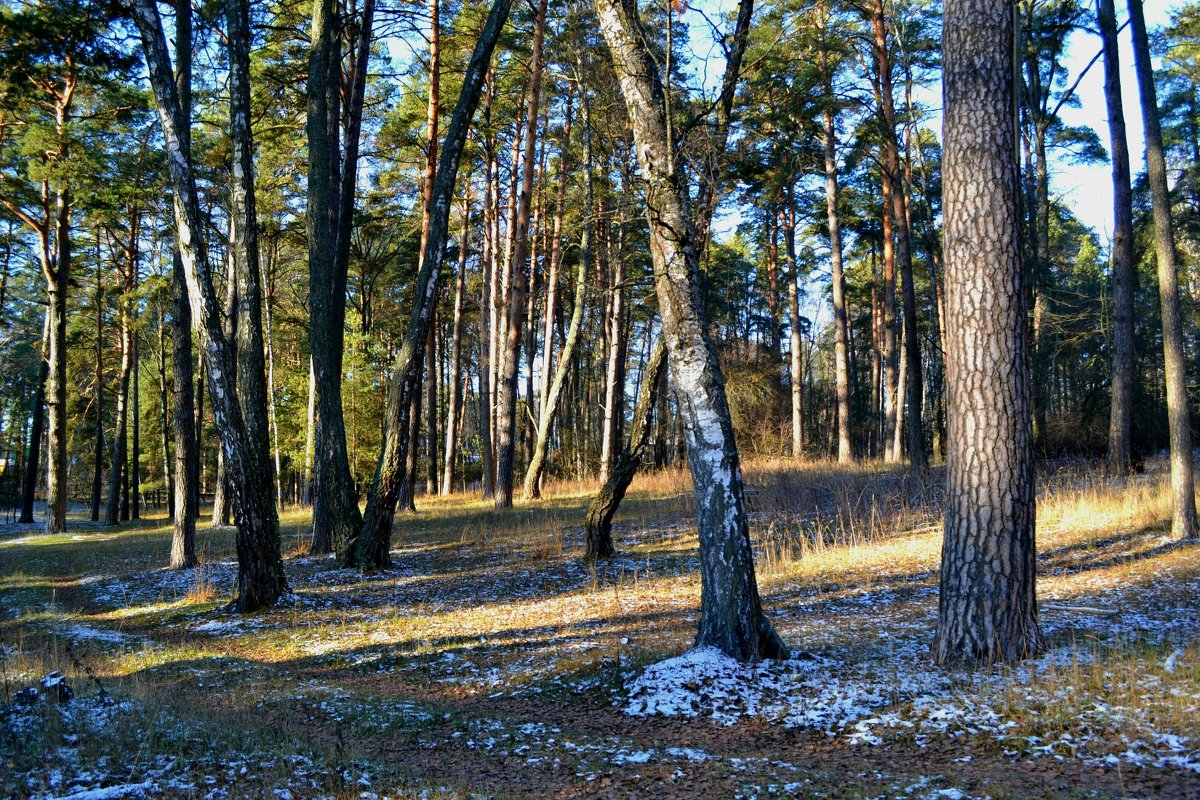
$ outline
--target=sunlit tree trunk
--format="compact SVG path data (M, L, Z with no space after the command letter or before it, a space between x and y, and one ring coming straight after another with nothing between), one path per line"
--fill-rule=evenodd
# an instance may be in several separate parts
M1173 223L1153 69L1141 0L1128 0L1131 27L1133 31L1135 64L1140 92L1145 139L1147 171L1154 219L1154 243L1157 266L1163 339L1165 378L1170 436L1172 497L1172 534L1181 538L1195 538L1200 535L1197 523L1192 460L1192 450L1184 339L1179 309L1177 267Z
M237 550L239 563L238 590L232 607L244 613L273 605L286 590L280 549L278 519L267 451L249 431L231 378L239 367L230 343L222 330L220 307L214 288L204 240L201 215L190 154L181 146L180 131L185 125L157 6L153 0L137 0L133 14L140 34L164 139L174 201L177 243L187 280L190 299L205 357L214 417L230 474L238 522ZM226 11L231 65L231 137L235 142L234 174L243 182L237 193L245 192L253 174L245 159L249 158L249 88L244 79L248 78L249 42L248 9L242 0L230 0ZM235 193L234 214L253 220L252 201ZM261 347L257 359L261 368Z
M466 274L470 228L470 192L464 195L462 206L462 226L460 231L458 273L456 277L451 338L450 369L444 444L441 493L446 496L452 493L455 474L458 445L458 438L463 402L462 347Z
M412 395L419 391L420 351L433 314L449 220L449 213L461 155L495 45L508 15L512 0L495 0L468 64L458 102L450 122L439 159L432 204L434 210L422 265L415 282L414 302L408 328L396 360L385 411L383 443L373 482L370 490L362 529L354 545L356 565L364 569L382 569L390 563L391 528L401 487L406 479L405 462L411 441L408 435L408 412Z
M502 370L499 380L497 399L497 468L494 501L497 509L512 507L516 448L517 402L517 383L521 338L524 329L528 283L527 260L530 246L529 233L542 77L542 50L548 0L539 0L534 25L521 170L521 182L514 219L510 294L508 301Z
M1030 380L1013 95L1014 13L1009 0L946 0L943 32L944 192L946 283L946 363L949 416L945 526L941 570L938 625L932 652L937 663L1009 661L1031 655L1041 648L1035 593L1035 497Z
M693 226L684 213L685 188L682 171L675 160L664 107L664 92L657 65L649 51L635 0L594 0L632 125L641 175L645 185L652 261L673 385L683 407L687 426L688 457L696 493L701 560L701 617L696 645L714 647L739 660L781 657L787 651L763 612L755 578L738 454L716 350L706 326L698 285L699 254L695 244L705 241L708 224ZM732 98L749 28L752 3L745 0L738 7L738 21L721 96ZM722 150L726 136L721 134L717 143Z
M41 351L37 381L34 396L25 462L25 470L22 487L21 510L18 522L25 524L34 523L34 507L37 485L40 473L42 443L45 427L46 393L49 374L49 339L51 316L48 309L44 318Z
M1113 350L1110 415L1107 467L1114 474L1127 474L1131 467L1131 445L1134 383L1135 379L1134 296L1137 278L1134 259L1132 192L1129 157L1120 80L1120 62L1114 0L1098 0L1098 20L1103 42L1105 70L1105 95L1109 124L1111 163L1114 192L1114 231L1111 246L1113 282L1112 346Z

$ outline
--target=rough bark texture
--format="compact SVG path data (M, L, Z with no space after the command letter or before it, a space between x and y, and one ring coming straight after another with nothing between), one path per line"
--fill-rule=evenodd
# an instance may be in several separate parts
M190 154L181 146L180 131L185 126L157 7L153 0L137 0L134 16L141 38L164 137L174 203L177 245L186 275L191 306L205 358L214 418L230 473L238 524L239 579L234 609L245 612L273 605L287 589L280 556L279 527L267 450L257 448L243 420L241 406L231 384L237 366L232 347L222 330L220 304L215 293L202 230L202 220ZM248 16L242 0L231 0L230 19L231 60L237 72L248 61ZM248 126L247 109L235 99L231 112Z
M1013 12L1008 0L946 0L943 37L944 173L947 375L949 404L946 508L937 633L932 653L938 663L1012 661L1035 653L1041 647L1035 595L1035 496L1032 428L1013 97Z
M1135 379L1134 296L1137 281L1133 248L1133 219L1130 165L1120 80L1119 51L1114 0L1098 0L1098 19L1103 41L1105 72L1105 94L1109 123L1111 163L1114 194L1114 231L1111 247L1113 282L1112 344L1113 350L1109 435L1107 459L1108 469L1114 474L1127 474L1131 467L1131 446L1134 384Z
M681 170L674 162L664 107L664 94L658 68L648 50L635 0L595 0L595 5L632 124L641 176L645 182L652 262L673 384L685 416L688 458L696 493L701 557L701 617L696 642L698 646L712 646L737 659L747 661L782 656L787 651L762 611L755 577L738 454L716 350L706 327L699 289L697 242L705 239L691 223L684 212L685 187ZM749 25L752 2L745 0L739 5L738 29L728 64L735 80Z
M1189 406L1188 402L1185 347L1179 308L1177 268L1172 215L1153 69L1141 0L1128 0L1130 21L1133 32L1135 63L1140 92L1144 127L1148 181L1151 194L1154 224L1154 241L1159 289L1171 457L1172 507L1172 532L1175 537L1192 538L1200 536L1195 503Z
M405 462L410 444L408 433L408 415L412 394L419 390L421 349L432 314L448 228L450 207L461 155L495 45L509 13L512 0L495 0L468 64L458 102L450 122L440 155L432 203L433 213L425 253L415 286L414 305L407 332L396 361L385 414L385 428L382 449L366 507L362 529L354 543L356 564L363 569L380 569L389 565L391 533L396 504L402 484L406 481Z
M648 443L659 393L667 370L666 341L661 336L656 343L643 373L628 443L623 448L611 467L609 474L601 489L589 504L585 522L586 545L585 558L592 560L612 557L615 553L611 531L613 518L635 475Z

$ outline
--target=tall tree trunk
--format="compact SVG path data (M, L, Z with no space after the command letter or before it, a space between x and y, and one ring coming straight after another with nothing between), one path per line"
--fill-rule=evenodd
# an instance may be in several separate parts
M33 403L26 456L19 523L28 524L35 522L34 507L37 485L40 473L42 442L45 426L46 394L49 377L49 359L51 314L48 308L44 320L39 369Z
M312 498L313 514L311 553L328 553L336 550L345 560L347 543L362 526L358 498L349 466L341 392L343 365L346 291L357 173L357 164L363 102L373 24L374 0L364 0L347 106L344 158L339 161L341 61L336 4L331 0L314 0L307 94L307 128L309 144L308 224L309 234L310 312L309 338L318 422L315 427Z
M1173 224L1158 107L1148 40L1141 0L1128 0L1131 26L1133 30L1135 64L1140 91L1145 138L1147 171L1153 210L1154 234L1162 323L1165 377L1170 435L1172 499L1172 534L1180 538L1197 538L1200 534L1197 523L1191 447L1192 448L1186 376L1185 346L1179 310L1176 257Z
M533 454L530 460L523 483L523 494L526 501L541 498L541 485L552 423L569 373L573 365L583 318L587 292L587 283L591 260L593 221L590 213L585 215L580 245L580 256L574 288L572 314L553 379L544 392ZM583 100L585 135L584 141L585 183L585 202L588 209L592 208L594 197L594 184L590 114L590 104L585 94ZM552 330L547 326L544 370L548 373ZM563 159L569 142L569 125L563 147ZM560 204L562 196L560 183Z
M429 0L431 24L429 46L430 80L427 107L426 166L422 194L424 202L420 256L423 259L433 210L430 204L433 196L437 165L438 137L438 125L440 110L440 0ZM436 494L438 488L437 475L437 427L438 417L437 386L440 371L438 367L435 344L436 322L436 300L426 338L425 375L426 490L428 494Z
M449 379L442 475L441 493L446 496L453 492L458 443L458 434L463 405L462 344L464 316L463 309L464 303L470 227L470 190L463 197L459 250L459 258L455 289L451 338L451 363ZM466 184L470 184L469 176Z
M527 261L529 250L529 227L535 163L542 74L542 50L548 0L539 0L535 20L531 55L521 171L521 183L514 220L510 295L508 302L503 368L499 381L497 403L497 467L495 507L500 509L512 507L516 447L517 403L517 383L522 333L524 329L528 283Z
M273 605L287 588L280 555L279 529L269 459L243 421L241 405L231 379L238 366L232 347L221 327L220 304L213 286L203 234L202 220L190 154L181 146L180 131L187 124L181 110L157 6L152 0L137 0L133 13L140 34L166 146L174 202L177 244L186 276L193 314L199 320L198 331L205 358L214 417L230 473L238 522L239 589L232 607L244 613ZM240 75L231 85L231 133L241 148L249 144L248 86L243 83L248 74L248 10L242 0L230 0L227 25L231 56L231 72ZM252 174L243 161L235 169L247 183ZM237 213L246 213L244 204Z
M837 412L837 461L845 465L854 459L850 429L850 398L848 344L848 320L839 209L839 193L836 156L836 119L834 107L827 104L823 112L822 138L826 186L825 199L831 252L832 294L834 314L834 359ZM832 79L827 78L825 88L827 103L833 103Z
M128 485L128 462L130 383L133 366L133 327L132 312L134 284L134 272L136 268L137 224L131 223L129 240L124 249L125 263L123 271L122 293L119 299L120 341L121 359L118 376L116 419L109 477L109 488L105 519L105 524L109 526L117 525L122 518L128 519L128 494L122 504L122 489ZM136 215L136 211L131 216L131 222Z
M96 309L96 332L93 399L93 403L95 414L93 479L92 483L90 519L94 522L99 522L105 437L104 418L104 372L103 361L104 343L103 339L104 325L104 301L102 261L97 253L94 302Z
M46 404L48 408L47 533L61 533L65 531L68 499L68 471L67 448L68 443L67 372L67 309L70 286L71 249L70 228L72 202L67 188L55 192L55 229L56 255L52 275L47 275L50 322L49 371ZM65 109L59 109L59 131L65 127Z
M407 332L397 357L385 411L383 443L373 482L370 490L362 528L354 545L356 565L364 569L380 569L390 564L390 544L393 519L401 485L406 479L404 467L410 440L408 434L408 415L411 396L419 389L421 350L436 299L453 193L462 152L492 54L511 7L511 0L495 0L468 64L458 102L451 119L440 155L432 201L433 214L422 265L415 283L414 302Z
M1105 96L1109 122L1110 146L1114 200L1114 232L1111 247L1113 282L1112 367L1110 418L1107 465L1110 472L1119 475L1127 474L1131 467L1131 444L1135 367L1134 296L1137 279L1133 248L1133 219L1130 165L1120 79L1120 63L1114 0L1098 0L1098 18L1103 44L1105 71Z
M608 295L608 308L605 323L609 330L605 377L604 411L601 444L600 479L602 483L607 481L613 461L617 456L620 445L621 427L624 417L624 393L627 338L624 299L625 266L623 254L618 247L614 257L609 259L611 266L611 284Z
M788 308L790 333L789 344L789 372L791 416L791 457L798 460L804 456L803 431L803 386L801 317L799 311L800 278L795 241L795 209L790 186L786 194L787 206L782 212L785 244L785 255L788 266L788 289L789 299Z
M218 448L217 455L213 504L210 523L213 527L230 525L232 510L232 492L227 471L224 448ZM226 279L223 320L223 333L230 344L235 363L237 359L237 341L236 336L238 319L237 282L230 262ZM237 377L236 372L231 376L231 385L236 391Z
M158 383L159 405L159 430L163 471L163 482L166 489L166 501L168 517L173 519L175 515L174 490L174 478L172 469L169 396L170 386L167 376L167 354L166 335L167 331L166 308L166 298L160 293L158 297Z
M177 244L173 252L171 276L172 336L172 370L175 406L174 415L174 522L169 564L171 569L186 569L198 565L195 542L195 529L200 503L200 456L198 408L192 397L202 397L195 384L192 351L192 317L184 264ZM191 102L192 25L190 0L175 0L176 62L175 83L180 110L179 149L181 153L191 155Z
M681 167L675 163L658 67L647 48L648 36L642 28L635 0L594 0L632 125L641 175L645 183L652 260L673 384L687 419L688 458L696 493L701 561L701 619L696 641L698 646L712 646L739 660L780 657L787 651L763 612L755 578L739 459L716 350L707 330L697 279L700 264L697 243L705 243L712 206L701 202L700 224L692 225L683 212L686 188ZM749 30L752 1L739 3L737 28L727 62L715 150L724 150L729 110Z
M436 348L437 314L435 307L434 317L429 326L426 339L425 422L426 476L426 494L436 495L439 488L437 466L439 458L438 447L438 386L440 371Z
M1041 647L1035 592L1035 494L1029 364L1013 96L1014 12L1008 0L946 0L943 32L944 182L946 286L946 362L949 415L945 529L942 556L938 625L933 651L937 663L1012 661L1035 653Z
M133 315L135 326L132 336L132 380L131 391L132 395L131 424L132 430L129 472L129 520L140 520L140 486L141 482L140 463L140 373L139 340L136 324L137 315L136 308Z

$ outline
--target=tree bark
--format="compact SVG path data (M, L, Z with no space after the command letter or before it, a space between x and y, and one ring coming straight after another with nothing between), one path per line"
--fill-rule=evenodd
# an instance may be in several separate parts
M937 663L1012 661L1036 653L1041 646L1035 592L1035 495L1030 382L1013 95L1014 13L1008 0L946 0L943 32L944 186L946 285L946 366L949 403L946 508L937 633L932 650Z
M231 380L237 366L232 347L222 330L220 306L213 285L202 229L202 220L190 154L181 146L180 131L187 124L182 114L158 10L154 0L137 0L134 10L165 141L174 202L177 244L186 276L193 314L199 321L198 332L205 357L214 417L229 470L238 520L239 587L232 607L244 613L273 605L287 589L280 552L278 519L266 450L257 446L242 417L242 410ZM248 11L242 0L230 0L229 15L232 72L242 72L248 61ZM248 108L235 97L231 107L232 130L248 136ZM251 174L242 167L243 177L248 180Z
M1131 444L1135 366L1134 295L1137 279L1133 248L1133 218L1130 164L1121 91L1119 50L1114 0L1098 0L1098 18L1103 44L1105 71L1105 96L1109 122L1111 163L1114 192L1114 232L1111 246L1113 283L1112 345L1113 352L1109 435L1107 461L1109 472L1118 475L1128 474L1132 464Z
M1147 171L1153 209L1154 235L1162 325L1165 377L1170 438L1172 496L1172 534L1179 538L1197 538L1200 534L1197 522L1191 448L1190 412L1188 403L1185 346L1179 309L1177 267L1173 223L1153 69L1141 0L1127 0L1133 33L1135 64L1140 91L1145 139Z
M706 241L711 205L701 203L701 223L693 227L684 213L686 185L672 153L674 144L668 133L662 84L657 65L648 50L635 0L594 0L632 124L642 180L646 181L647 213L656 286L673 384L686 415L689 463L696 492L701 561L701 617L696 645L714 647L734 658L746 661L784 656L787 651L762 610L754 572L739 460L716 350L707 329L698 285L699 261L697 243ZM727 64L722 96L731 98L749 30L752 1L739 3L737 27ZM717 152L724 149L725 136L719 136Z
M407 332L396 361L385 413L383 445L368 499L362 528L354 545L356 565L364 569L380 569L389 565L391 530L400 487L406 478L404 466L409 445L408 416L411 395L419 389L419 353L436 299L450 209L460 158L492 54L511 7L511 0L495 0L467 67L460 96L448 128L439 159L432 205L434 210L422 265L415 284L414 302Z
M788 308L790 333L789 338L789 372L791 415L791 455L793 459L802 459L804 454L803 434L804 424L803 386L801 318L799 312L799 287L800 275L796 256L794 200L790 188L787 194L787 207L782 210L785 245L785 256L788 266Z
M95 414L94 443L94 465L90 509L90 519L94 522L99 522L105 437L104 420L104 372L103 361L104 343L103 339L104 325L104 301L102 261L97 251L94 301L96 309L96 331L93 400Z
M589 560L612 557L615 553L611 532L612 520L636 474L648 442L659 394L667 371L666 340L661 336L656 343L643 373L628 443L622 449L600 491L593 498L589 506L585 522L586 547L585 558Z

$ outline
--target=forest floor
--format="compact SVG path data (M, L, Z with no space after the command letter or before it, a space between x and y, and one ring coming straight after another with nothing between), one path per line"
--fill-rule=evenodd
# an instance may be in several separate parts
M397 520L392 571L368 577L303 554L307 521L302 511L283 515L289 601L270 612L239 618L224 610L236 575L232 528L200 529L204 565L189 573L164 570L171 529L162 518L108 528L72 519L70 534L50 537L33 526L0 527L0 796L103 798L651 797L1020 798L1200 797L1200 546L1170 539L1165 464L1154 460L1142 476L1112 481L1078 463L1045 466L1039 501L1039 594L1046 653L1019 666L969 672L936 670L926 655L936 618L940 472L922 482L897 469L755 462L746 469L760 584L768 612L793 653L788 661L742 668L712 651L689 651L700 597L693 502L687 474L669 472L639 478L617 521L618 557L593 569L582 562L581 518L591 486L556 484L547 501L499 514L474 497L431 498ZM75 696L62 700L53 672L63 673Z

